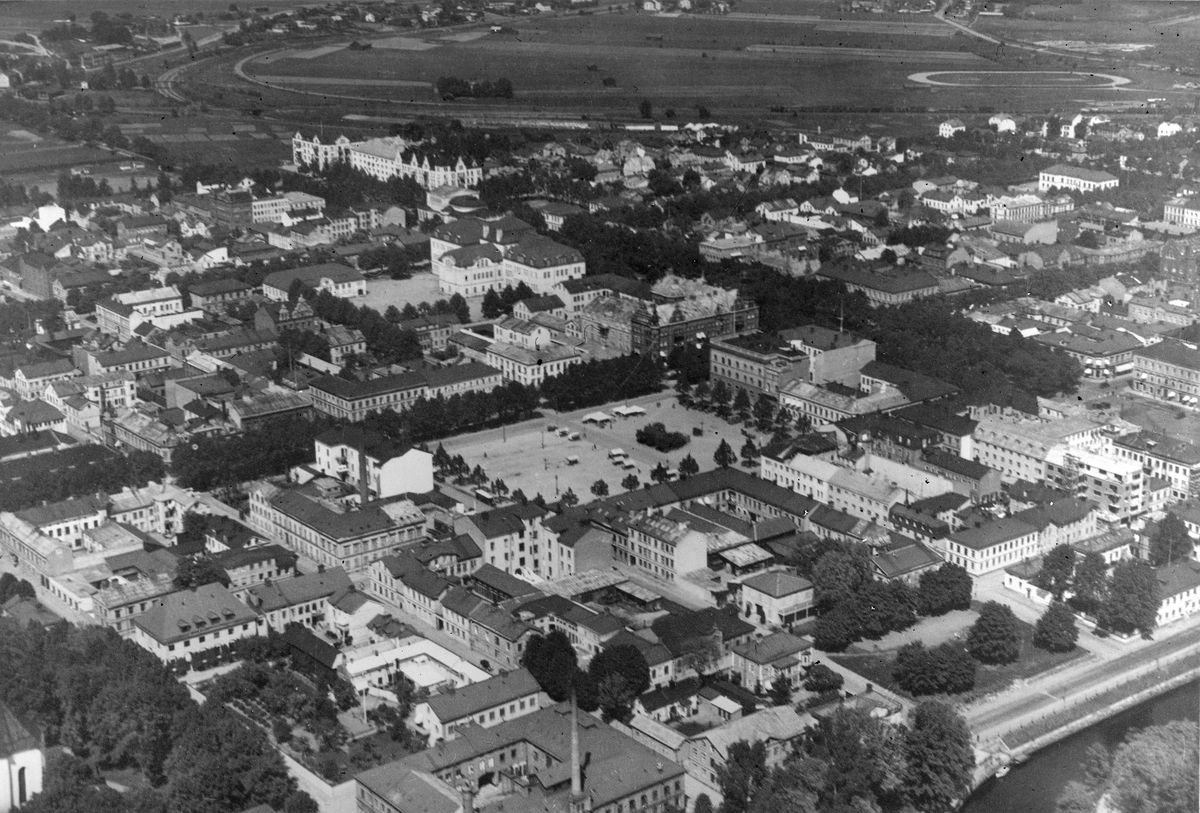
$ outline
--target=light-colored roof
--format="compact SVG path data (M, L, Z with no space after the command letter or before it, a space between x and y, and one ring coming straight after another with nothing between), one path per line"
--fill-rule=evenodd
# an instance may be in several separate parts
M540 686L527 669L523 668L455 690L443 693L430 698L426 702L433 714L444 724L472 716L540 692Z
M804 731L815 725L815 719L808 714L800 715L791 706L781 706L760 711L697 735L691 739L707 739L722 758L727 758L730 745L740 741L755 742L767 740L790 741L801 735Z

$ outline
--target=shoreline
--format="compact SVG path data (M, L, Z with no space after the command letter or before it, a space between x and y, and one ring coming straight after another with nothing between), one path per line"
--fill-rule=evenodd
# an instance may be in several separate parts
M1100 706L1077 716L1078 707L1063 709L1036 724L1040 729L1048 723L1054 726L1011 748L1000 739L1005 751L995 753L978 765L972 783L972 793L994 775L1000 768L1024 761L1037 752L1127 710L1200 678L1200 652L1192 650L1171 661L1130 676L1128 681L1082 698L1077 702Z

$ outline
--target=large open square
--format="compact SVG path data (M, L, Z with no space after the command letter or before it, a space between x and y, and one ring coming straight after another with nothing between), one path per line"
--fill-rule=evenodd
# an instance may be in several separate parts
M627 403L647 409L645 417L617 418L607 429L581 422L584 415L601 410L612 416L611 409L601 407L558 415L548 411L545 419L449 439L443 442L450 455L461 454L471 466L481 465L491 479L501 478L511 490L520 489L530 498L540 493L551 502L569 488L585 503L594 498L589 488L598 480L604 480L612 495L624 491L620 484L631 472L644 484L650 482L650 472L660 463L676 470L681 459L691 453L703 471L714 466L713 457L721 440L726 438L737 453L745 442L741 429L709 414L686 410L677 404L674 393L632 399ZM635 432L647 423L663 421L669 429L686 433L691 441L681 449L664 455L635 441ZM625 470L608 460L608 452L616 447L624 450L636 467ZM546 428L551 425L581 433L579 441L571 441ZM693 427L703 427L703 435L697 438L691 434ZM578 457L579 464L567 464L568 457Z

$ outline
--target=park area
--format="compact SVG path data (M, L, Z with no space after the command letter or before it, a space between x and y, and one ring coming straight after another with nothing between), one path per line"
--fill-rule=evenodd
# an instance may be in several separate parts
M845 652L826 656L836 663L855 672L875 684L903 696L910 695L898 686L892 675L897 650L908 644L920 641L929 649L944 643L965 645L970 630L979 615L977 603L973 603L972 609L953 611L941 616L923 618L909 630L890 633L878 641L861 641L848 647ZM1088 651L1078 646L1070 652L1056 653L1033 646L1034 627L1018 619L1019 646L1020 656L1015 662L1002 665L977 664L975 686L972 691L953 696L957 702L970 702L1003 690L1008 687L1088 655Z

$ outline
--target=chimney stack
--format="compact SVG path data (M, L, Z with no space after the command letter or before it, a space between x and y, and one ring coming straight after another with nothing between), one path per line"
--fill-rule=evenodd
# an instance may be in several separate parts
M571 797L573 803L582 795L582 783L578 728L577 711L577 700L575 690L572 686L571 697Z

